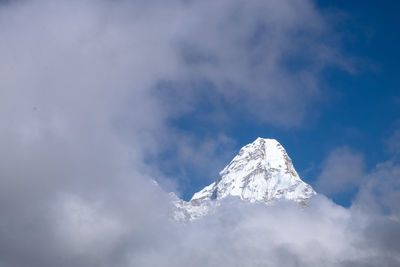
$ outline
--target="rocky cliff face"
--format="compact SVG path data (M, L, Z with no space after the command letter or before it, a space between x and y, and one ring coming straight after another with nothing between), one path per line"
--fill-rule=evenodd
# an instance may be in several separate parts
M244 201L255 202L263 202L267 203L276 200L283 199L292 200L304 205L309 198L316 194L312 187L301 180L294 167L291 160L280 143L274 139L269 139L257 138L254 142L243 147L233 159L219 174L219 179L193 195L192 199L188 202L182 200L173 195L174 211L174 219L179 221L186 220L192 220L205 215L216 206L219 205L219 200L229 197L237 197Z

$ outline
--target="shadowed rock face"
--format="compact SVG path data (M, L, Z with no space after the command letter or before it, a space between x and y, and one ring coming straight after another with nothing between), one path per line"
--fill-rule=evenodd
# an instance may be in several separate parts
M192 199L188 202L181 200L174 196L174 219L179 221L184 220L192 220L205 215L215 207L219 205L219 200L229 197L238 197L244 201L255 202L263 202L267 203L276 200L283 199L292 200L304 205L307 199L316 194L312 187L301 180L294 167L291 160L280 143L274 139L269 139L257 138L254 142L243 147L233 159L219 174L219 179L193 195Z

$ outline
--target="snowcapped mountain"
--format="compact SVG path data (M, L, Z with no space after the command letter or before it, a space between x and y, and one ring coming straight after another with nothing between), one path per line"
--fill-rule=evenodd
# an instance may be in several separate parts
M243 147L233 159L219 174L219 179L195 194L189 202L183 201L173 194L174 212L173 216L176 221L192 220L205 215L220 204L219 200L229 197L237 197L244 201L255 202L263 202L267 203L275 200L284 199L292 200L298 202L302 205L305 205L306 200L316 194L312 187L301 180L294 167L291 160L280 143L274 139L257 138L254 142Z

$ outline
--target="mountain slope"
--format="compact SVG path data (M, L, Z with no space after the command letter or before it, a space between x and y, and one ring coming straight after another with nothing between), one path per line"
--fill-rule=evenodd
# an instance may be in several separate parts
M291 160L280 143L274 139L269 139L257 138L254 142L243 147L233 159L219 174L219 179L195 194L189 202L184 201L178 198L174 194L174 219L179 221L184 220L192 220L205 215L214 207L219 205L219 200L229 197L238 197L244 201L255 202L263 202L267 203L276 200L283 199L292 200L304 205L307 199L316 194L312 187L301 180L294 167Z

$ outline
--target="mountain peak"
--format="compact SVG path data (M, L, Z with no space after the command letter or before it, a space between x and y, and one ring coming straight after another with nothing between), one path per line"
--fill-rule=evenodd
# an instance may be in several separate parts
M251 202L269 202L273 200L284 199L292 200L304 204L306 200L316 194L312 187L301 180L294 167L290 158L281 144L276 139L265 139L259 137L253 142L241 148L239 152L232 160L219 174L219 178L214 182L200 191L194 194L189 203L193 207L201 207L204 214L204 205L209 207L210 203L228 197L238 197L243 200Z
M251 168L253 163L259 165L258 167L281 168L285 166L289 168L294 171L291 161L282 145L278 141L274 139L267 139L258 137L255 141L241 148L238 154L231 162L220 174L221 175L232 168L232 165L242 165L240 166Z

